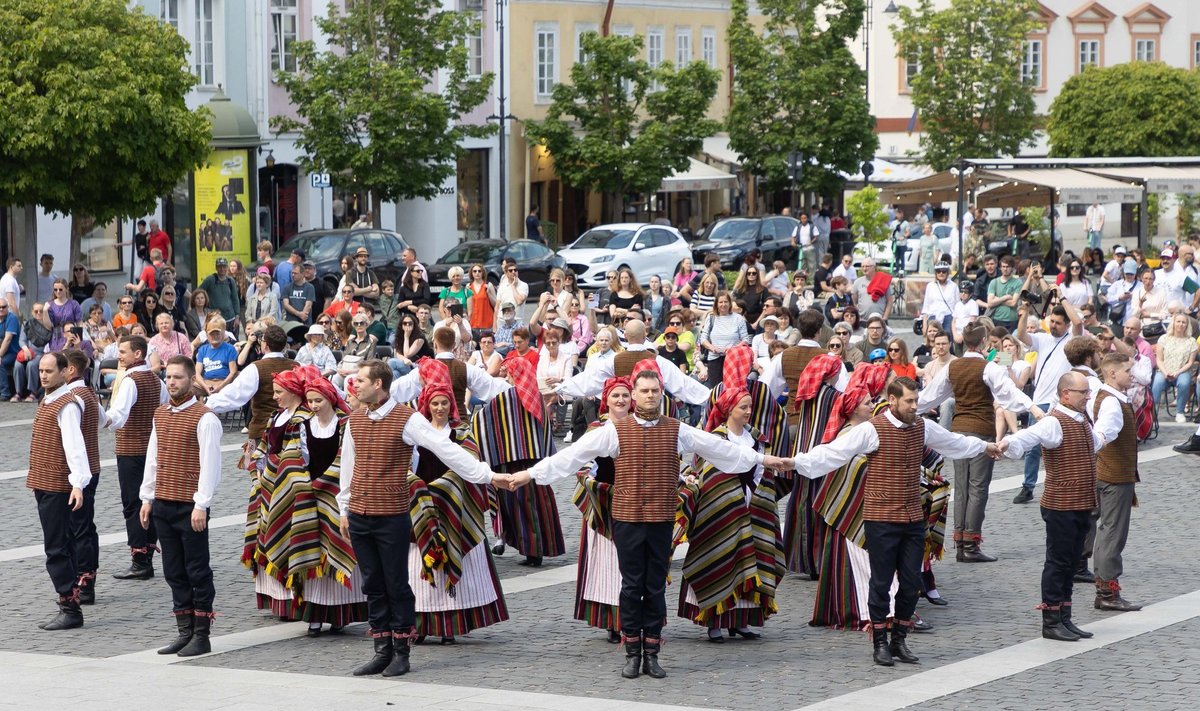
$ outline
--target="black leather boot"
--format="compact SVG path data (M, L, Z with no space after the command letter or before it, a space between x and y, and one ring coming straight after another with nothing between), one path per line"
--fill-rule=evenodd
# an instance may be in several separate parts
M623 636L623 641L625 645L626 661L621 673L624 678L630 679L637 678L640 674L642 650L642 641L640 637L631 637Z
M983 553L980 549L982 538L980 534L965 533L961 544L960 554L957 558L958 561L972 563L981 563L996 562L996 558Z
M964 562L965 552L963 532L957 530L953 532L953 541L956 551L956 562Z
M391 662L393 655L393 639L390 631L376 631L372 630L370 634L374 639L374 658L353 670L353 676L362 676L380 674Z
M415 638L407 633L392 632L393 651L391 660L381 674L385 677L401 676L410 672L410 640Z
M95 572L86 572L80 574L78 582L79 594L79 603L82 605L95 605Z
M1200 454L1200 435L1192 434L1188 440L1173 447L1174 451L1182 453Z
M1085 556L1078 561L1076 569L1073 575L1073 582L1090 584L1094 584L1095 578L1093 574L1088 568L1088 559Z
M197 656L211 652L210 633L213 614L210 610L208 612L196 610L193 616L193 628L192 637L182 649L177 652L177 656L184 657Z
M45 630L52 631L78 628L83 626L83 616L78 599L77 591L70 596L61 596L58 603L59 611L57 615L40 627Z
M1104 580L1098 577L1095 582L1097 590L1094 606L1096 609L1110 611L1138 611L1142 609L1142 605L1131 603L1124 599L1120 594L1120 586L1116 580Z
M661 639L646 637L643 644L643 656L642 673L646 674L651 677L657 679L665 678L667 675L658 662L658 655L661 648Z
M873 659L875 664L888 667L894 666L894 660L889 647L887 623L873 623L872 628L872 634L874 650Z
M119 573L113 574L113 578L120 580L148 580L154 577L154 570L151 555L148 551L146 552L136 552L132 553L132 557L131 564L128 570Z
M1054 609L1047 607L1042 610L1043 621L1042 634L1043 638L1059 641L1078 641L1080 637L1064 627L1062 624L1061 609L1056 608Z
M916 663L920 660L917 656L911 653L906 644L906 638L908 631L908 625L898 621L893 623L890 643L888 649L893 660L905 663Z
M1072 605L1069 603L1063 603L1060 614L1063 627L1080 638L1085 639L1092 638L1094 634L1084 630L1075 625L1072 620Z
M176 654L186 646L192 640L194 625L194 618L192 609L176 612L176 620L178 632L177 638L171 643L156 652L161 655L167 655Z

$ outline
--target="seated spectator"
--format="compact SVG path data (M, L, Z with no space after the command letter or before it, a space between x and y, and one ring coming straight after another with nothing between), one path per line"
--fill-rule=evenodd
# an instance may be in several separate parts
M1157 365L1153 378L1152 389L1154 401L1157 404L1168 387L1172 386L1176 387L1176 423L1186 423L1185 409L1191 397L1193 388L1197 351L1197 344L1191 333L1190 321L1185 314L1177 314L1171 322L1169 330L1160 337L1154 347Z
M578 356L561 347L561 329L548 329L544 339L545 343L538 355L536 375L538 386L543 398L544 405L557 433L564 428L566 407L554 388L573 373Z
M472 344L470 324L465 315L465 308L457 300L451 299L444 305L448 318L433 325L432 331L436 331L438 328L445 327L453 331L455 336L454 355L458 360L465 360L468 354L468 348Z
M751 342L751 348L754 350L755 356L760 362L765 359L769 360L769 352L770 344L774 342L778 339L778 332L779 320L777 316L773 315L763 316L759 323L762 329L762 332L754 336Z
M364 315L368 320L369 324L367 330L369 334L375 337L377 343L389 344L389 330L386 324L378 317L378 313L375 307L369 301L364 301L360 303L360 315Z
M527 328L520 328L513 332L513 349L506 358L515 357L525 358L536 368L539 358L539 353L536 349L532 348L532 337Z
M496 349L502 357L506 357L513 347L512 335L516 330L527 328L526 324L517 318L515 304L511 302L503 302L500 306L497 327L495 331Z
M189 306L185 314L186 333L193 339L192 343L194 350L205 337L205 327L210 313L217 313L210 306L207 292L202 289L197 289L192 292ZM114 318L114 326L118 325Z
M156 335L150 339L149 343L158 353L161 360L166 361L177 355L181 355L191 358L193 354L193 349L188 338L174 329L174 321L170 314L164 312L158 314L156 318Z
M338 313L344 310L348 311L352 317L357 314L360 302L354 301L354 286L350 284L346 284L341 287L340 292L340 298L330 303L328 307L324 310L325 314L332 317L336 317Z
M425 336L418 328L416 316L408 311L401 315L398 328L393 342L394 346L394 357L388 361L397 376L407 374L421 357L433 357L433 350Z
M186 309L184 303L178 297L178 289L182 287L170 286L165 286L160 294L161 299L160 304L160 311L168 314L173 318L174 330L187 334L186 323Z
M104 318L104 311L100 304L92 304L87 315L87 319L84 323L85 332L84 338L92 343L96 351L102 351L115 340L114 330Z
M304 344L298 350L295 360L301 365L310 365L318 369L325 378L330 378L337 372L337 362L331 350L324 344L325 330L322 325L315 324L307 330Z
M664 343L658 348L658 354L675 365L685 374L689 372L688 354L679 348L679 340L681 333L679 326L669 326L660 336Z
M201 395L206 396L218 392L236 377L238 353L237 348L227 340L226 321L220 318L212 318L206 326L207 341L196 350L196 369L195 384Z
M118 301L118 310L111 320L111 324L114 329L125 327L130 327L133 323L137 322L137 316L133 313L134 304L134 300L132 296L128 295L122 295Z
M891 369L899 377L907 377L916 381L916 369L915 365L909 361L909 358L907 346L903 340L899 338L893 338L887 345L886 351L887 355L887 363Z
M826 319L829 324L835 324L841 321L847 309L853 307L852 298L849 293L850 283L844 276L832 277L831 284L832 292L825 304L824 311Z
M5 299L0 298L0 400L10 400L14 402L18 400L10 386L10 378L14 373L16 363L19 352L21 325L18 317L9 306Z
M106 303L107 291L107 284L101 281L95 283L91 296L81 303L81 313L86 315L90 313L91 306L99 304L101 305L104 317L104 322L109 323L113 320L113 312L111 306Z
M24 321L19 342L20 351L13 371L15 395L27 402L37 402L43 392L38 371L38 363L52 337L52 330L44 325L42 319L44 304L34 302L31 309L31 316Z
M468 360L468 364L477 366L483 369L490 375L494 377L498 376L503 359L495 347L495 335L489 330L485 329L480 335L478 341L478 349L472 353Z

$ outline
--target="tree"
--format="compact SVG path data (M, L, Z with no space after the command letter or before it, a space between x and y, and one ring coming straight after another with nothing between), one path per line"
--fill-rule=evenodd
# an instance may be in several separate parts
M811 189L826 190L841 182L840 173L856 174L864 161L872 158L879 145L864 88L866 76L847 46L859 33L865 9L863 0L821 0L807 3L794 0L760 0L756 5L767 18L761 35L748 20L748 0L734 0L729 35L730 56L735 71L732 103L726 120L731 147L742 156L745 169L764 178L772 189L786 185L788 154L797 150L808 162L798 183Z
M187 43L170 27L122 0L7 0L0 5L0 26L5 28L0 47L0 204L24 205L24 245L30 258L36 251L36 204L53 213L70 214L98 224L146 213L207 155L211 129L205 111L190 111L183 100L196 81L187 64ZM80 257L78 233L72 229L71 259Z
M929 0L922 0L916 9L900 7L899 25L892 28L899 56L919 67L908 79L912 103L923 125L920 141L925 163L937 170L945 170L961 158L1017 155L1023 146L1033 145L1036 118L1033 92L1041 76L1025 81L1021 75L1026 35L1041 26L1033 15L1039 4L1034 0L952 0L949 7L937 11Z
M454 174L463 139L491 135L495 126L463 124L462 117L486 101L493 75L471 76L465 39L474 20L466 13L442 10L441 0L358 0L343 10L331 2L327 16L315 20L321 32L328 40L329 49L319 52L312 40L296 43L297 72L277 74L296 108L299 120L281 116L271 119L274 131L300 133L297 142L305 154L299 161L308 172L331 172L340 186L370 192L376 226L380 219L380 202L436 197L444 181Z
M1173 156L1200 155L1200 124L1194 120L1195 107L1200 104L1200 73L1159 63L1131 62L1106 68L1090 68L1068 79L1051 105L1048 126L1052 156L1076 157Z
M699 61L677 69L667 61L655 69L641 58L642 37L602 36L589 31L581 39L585 60L572 65L569 82L555 85L545 120L525 122L529 140L543 143L553 157L557 173L569 186L603 193L605 221L619 221L626 194L657 192L664 178L688 168L690 156L701 150L703 138L716 132L720 124L705 117L718 86L719 74Z
M851 219L849 228L855 242L870 244L879 244L888 239L890 232L888 228L889 218L879 199L880 191L873 186L867 185L846 199L846 210Z

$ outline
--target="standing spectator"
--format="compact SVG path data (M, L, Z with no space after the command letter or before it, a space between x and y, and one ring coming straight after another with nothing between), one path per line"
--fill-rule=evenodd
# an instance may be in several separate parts
M525 221L525 226L526 238L545 244L544 232L539 218L540 206L534 205L528 214Z
M496 290L496 300L500 303L511 303L515 306L519 306L525 303L529 295L529 286L519 278L518 264L513 258L505 258L502 262L503 273Z
M285 296L282 303L285 333L298 327L311 325L314 311L315 293L315 287L306 280L305 270L292 270L292 281L284 290Z
M421 306L431 307L433 300L428 283L425 278L425 268L419 264L415 264L406 272L407 276L398 291L400 301L399 306L411 313L416 313Z
M841 321L846 309L852 307L852 299L848 292L850 287L847 277L839 275L832 278L831 284L833 291L825 304L824 311L827 322L832 325Z
M1006 255L1000 261L1000 276L989 283L987 303L991 311L990 315L995 325L1004 327L1011 333L1016 331L1017 323L1017 308L1019 304L1020 292L1022 288L1022 280L1014 275L1015 267L1015 259L1010 255Z
M549 292L559 313L560 312L565 312L567 304L571 297L571 293L565 289L566 276L564 270L560 268L555 268L550 271L548 278Z
M272 254L274 248L271 242L267 240L262 240L257 244L256 249L258 260L258 268L260 269L265 267L268 271L268 275L273 277L275 265Z
M247 296L245 315L246 323L259 320L265 317L271 317L282 322L282 314L279 299L272 289L274 285L270 276L265 270L255 275L253 288Z
M926 286L921 312L925 319L925 328L929 329L936 324L942 331L949 331L953 320L954 307L957 302L957 289L954 283L949 280L950 265L945 263L937 263L934 269L934 280L930 281Z
M995 255L989 254L983 258L984 271L978 275L975 281L974 299L979 303L980 310L983 311L987 309L987 296L991 281L998 276L998 261Z
M250 293L253 289L252 281L249 277L243 264L240 259L231 259L229 262L229 276L234 280L237 285L240 303L244 304L247 300L246 295Z
M852 299L860 317L864 320L871 315L880 315L885 321L889 319L893 306L894 298L891 289L886 287L881 290L879 285L872 285L876 275L876 264L872 258L864 258L861 263L863 275L855 280L851 293Z
M149 234L147 240L148 251L152 254L155 249L159 250L162 256L162 261L166 263L171 263L174 256L171 239L167 233L160 229L158 221L152 219L149 223Z
M192 338L194 347L203 337L210 310L207 292L202 289L196 289L192 294L190 301L189 308L185 314L185 325L187 334ZM114 317L114 328L125 324L118 324Z
M280 290L281 295L287 292L291 287L293 280L293 273L296 267L304 262L307 258L306 253L301 249L297 248L292 250L287 260L277 265L274 271L274 279Z
M69 287L72 298L81 303L88 298L91 297L94 290L94 285L90 278L88 270L82 263L76 263L73 267L72 275Z
M143 266L149 263L149 256L147 224L146 220L141 219L136 222L136 231L133 237L133 245L135 254ZM126 246L125 244L120 246Z
M816 226L809 222L808 212L801 211L799 218L799 224L795 227L791 236L791 241L793 248L797 249L800 255L800 259L797 269L802 269L810 273L814 272L817 266L817 247L820 236L819 231Z
M107 284L102 281L95 283L92 291L88 298L81 303L81 312L86 314L90 313L90 310L93 305L97 305L101 306L104 316L105 322L111 322L113 314L111 306L106 303L107 291ZM0 296L8 300L8 296L3 293L4 289L2 277L0 280ZM14 313L17 309L13 309Z
M71 298L66 280L61 278L55 278L51 287L52 299L45 303L45 308L42 312L42 321L45 326L52 329L52 337L49 348L50 351L58 351L63 349L65 341L65 328L70 325L81 324L83 320L80 304Z
M229 274L229 263L226 258L220 257L216 261L216 272L205 279L200 285L208 294L212 308L219 311L227 323L230 330L236 333L239 318L241 314L241 293L235 281Z
M1097 201L1087 208L1085 214L1084 227L1086 234L1087 242L1087 246L1092 249L1102 249L1102 236L1105 220L1105 210Z
M160 358L164 362L177 355L181 355L191 358L193 354L193 348L188 338L174 329L174 321L170 314L162 312L157 315L155 323L156 327L156 335L150 339L149 343L154 347Z
M732 307L732 298L728 292L720 292L716 299L715 308L704 321L701 330L700 346L706 351L704 363L707 370L706 385L711 388L722 380L725 354L728 349L739 344L750 344L750 338L746 320L741 314L734 313Z
M828 207L823 207L812 215L812 221L817 230L816 245L816 254L821 255L829 253L830 247L830 240L832 225L831 213ZM820 281L814 281L815 284L820 285Z
M935 263L939 261L941 256L938 239L934 233L932 223L926 222L922 227L922 234L917 245L918 255L918 273L928 273L932 271Z
M419 268L424 271L423 265L417 261L417 255L415 250L411 248L405 248L402 253L402 260L405 265L405 269L400 278L400 284L408 283L411 271L415 268Z
M14 395L14 391L10 384L10 378L14 377L17 358L20 351L20 339L21 327L19 319L4 299L0 298L0 401L9 400L15 402L19 399Z
M21 287L18 276L23 272L23 263L18 257L8 257L5 274L0 277L0 298L4 299L8 305L11 313L20 315Z
M45 305L35 302L32 306L32 314L25 321L20 340L20 350L14 372L15 396L29 402L36 402L42 391L38 371L38 363L52 337L52 329L45 325L42 319Z
M1094 296L1094 292L1084 272L1083 262L1077 258L1071 258L1058 290L1059 295L1062 301L1070 303L1077 308L1081 308L1084 304L1092 302Z
M691 258L685 257L681 261L674 276L671 292L672 305L681 305L687 307L689 304L689 299L686 292L686 288L698 274L693 267L693 262Z
M497 296L496 288L487 279L485 268L482 264L477 263L470 266L470 282L468 287L471 297L467 305L468 318L472 329L473 338L477 340L483 331L493 329L495 325Z
M393 280L386 279L381 282L381 294L379 302L380 317L387 329L387 341L391 342L398 327L402 313L399 307L399 298Z
M891 225L891 237L893 244L893 274L903 276L905 269L905 258L907 251L907 244L911 229L911 225L905 218L903 210L897 209L894 220Z
M1197 352L1197 344L1191 333L1189 317L1181 313L1174 316L1167 332L1162 335L1154 346L1157 365L1153 378L1152 389L1153 401L1156 407L1169 385L1176 388L1176 423L1183 423L1187 421L1185 410L1191 398L1193 386Z
M58 277L53 272L54 257L50 254L46 253L41 255L39 263L40 265L40 270L37 276L37 301L43 303L49 300L52 296L52 287L53 283Z
M652 275L649 280L649 287L643 298L642 309L647 319L647 324L651 333L656 334L661 333L665 327L666 317L670 307L670 295L663 295L663 286L661 278L657 275ZM568 302L568 312L570 303Z
M566 404L561 401L555 387L572 374L577 360L577 355L574 351L562 347L560 333L554 329L549 329L546 334L543 347L539 353L536 375L538 387L543 399L544 405L557 434L561 433L565 425Z
M364 247L360 247L355 251L353 267L346 276L347 281L354 287L354 299L359 302L366 301L377 305L380 294L380 289L378 279L374 272L369 266L369 251Z
M299 267L303 273L305 281L313 286L314 290L314 299L312 313L319 314L323 312L327 296L324 288L318 280L315 263L311 261L305 260ZM282 293L281 295L281 307L282 305Z
M463 284L465 275L464 270L458 266L452 266L447 273L450 284L439 291L437 307L440 319L444 320L448 318L448 308L450 300L459 303L465 311L472 295L472 291Z

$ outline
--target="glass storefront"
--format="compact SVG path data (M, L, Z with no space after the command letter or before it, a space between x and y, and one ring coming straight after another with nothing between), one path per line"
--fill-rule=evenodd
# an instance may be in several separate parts
M457 165L457 186L456 190L457 210L457 225L461 241L485 239L489 236L488 223L489 208L488 191L488 169L489 149L470 149L460 156Z
M73 218L74 228L80 230L80 248L82 264L87 267L90 273L105 272L118 272L122 270L122 251L120 246L122 229L120 221L114 221L104 225L97 225L94 219L77 215Z

